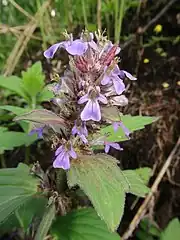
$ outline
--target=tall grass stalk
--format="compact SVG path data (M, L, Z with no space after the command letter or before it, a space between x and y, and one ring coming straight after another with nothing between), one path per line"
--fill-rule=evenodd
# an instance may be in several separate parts
M81 0L82 8L83 17L84 21L85 28L88 29L88 22L86 12L86 5L84 0Z
M121 0L120 2L120 6L119 4L119 0L116 0L115 3L115 27L114 25L115 33L115 42L118 43L119 43L121 34L122 24L123 19L125 10L125 6L126 0Z

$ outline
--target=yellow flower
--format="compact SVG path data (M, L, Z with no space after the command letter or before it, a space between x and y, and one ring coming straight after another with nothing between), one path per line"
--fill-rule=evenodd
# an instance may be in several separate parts
M168 88L169 87L169 83L165 82L161 85L165 88Z
M180 81L177 81L177 85L180 86Z
M160 33L162 30L162 25L158 24L154 27L154 32L156 33Z
M147 58L145 58L143 62L146 64L149 63L149 59Z

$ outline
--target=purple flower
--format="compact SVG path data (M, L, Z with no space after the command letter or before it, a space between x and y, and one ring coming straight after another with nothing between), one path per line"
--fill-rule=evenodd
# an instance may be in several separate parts
M129 138L130 133L131 133L128 128L126 128L124 124L123 125L122 121L118 121L120 122L115 122L111 125L113 125L114 131L117 131L120 126L124 132L127 138L128 137Z
M123 150L123 147L122 149L118 143L110 142L105 141L104 143L105 147L105 152L108 153L110 149L110 147L114 147L113 148L118 150L121 151Z
M125 89L125 86L122 79L117 76L120 74L120 70L117 64L110 72L108 72L108 68L106 66L105 71L105 73L103 78L101 82L102 85L106 85L111 82L113 82L114 87L117 94L121 94Z
M90 47L97 51L97 45L93 40L94 36L93 33L89 33L87 38L87 35L85 39L85 37L83 34L80 39L77 39L73 41L73 39L72 35L69 36L69 40L58 43L57 43L53 45L48 49L44 52L44 56L47 58L53 58L54 56L54 55L59 48L64 48L68 53L72 55L76 55L80 56L84 54L87 50L89 46Z
M77 134L81 139L83 143L84 142L86 145L88 142L88 141L86 137L88 136L88 132L85 122L82 123L81 126L77 126L76 121L75 124L73 128L72 129L72 133L73 135Z
M53 58L54 56L54 55L58 49L59 48L64 48L69 54L74 55L83 55L86 51L88 47L87 43L86 43L79 39L73 41L72 39L65 41L58 43L57 43L53 45L44 52L44 56L47 58Z
M40 128L32 129L29 133L30 136L36 133L37 133L38 137L39 138L43 138L43 131L44 127L38 127Z
M125 78L126 77L131 80L137 80L137 78L133 76L128 72L123 70L120 70L119 74L120 78L124 80Z
M70 149L71 150L67 149L64 145L62 145L56 150L55 154L55 158L56 157L53 163L53 167L56 168L64 168L62 169L66 170L70 168L70 157L73 157L71 158L76 159L77 157L77 155L72 146L71 144Z
M88 93L80 98L78 102L78 104L82 104L86 102L88 102L87 103L84 108L82 112L81 113L81 117L82 121L86 121L90 120L99 121L101 120L101 115L99 103L98 101L103 102L101 103L107 104L107 100L105 96L101 94L100 95L100 91L99 87L96 87L96 89L93 88L89 89Z

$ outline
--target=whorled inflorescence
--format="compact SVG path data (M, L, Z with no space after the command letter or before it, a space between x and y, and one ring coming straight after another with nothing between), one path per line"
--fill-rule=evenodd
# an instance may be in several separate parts
M57 50L61 48L65 49L69 55L69 66L65 71L63 77L60 78L59 82L55 83L52 88L55 96L53 102L59 107L61 116L66 119L71 129L67 129L61 136L58 147L55 153L55 159L53 165L56 168L70 169L70 160L78 158L78 154L82 154L83 151L92 155L92 134L99 129L102 122L105 124L110 123L103 112L114 106L124 106L128 103L128 99L122 94L125 90L125 85L123 80L127 77L131 80L136 80L136 78L126 71L120 69L118 65L119 60L116 56L120 52L120 48L116 45L114 45L105 37L99 33L95 33L96 37L96 41L94 41L94 34L87 31L82 31L80 39L73 40L72 34L68 35L66 32L66 41L55 44L44 52L44 56L47 58L53 58ZM100 143L105 146L105 152L108 153L111 146L112 147L118 150L122 150L118 143L108 142L105 135L101 140ZM122 128L128 138L130 133L130 132L121 121L118 122L112 122L115 132L120 127Z

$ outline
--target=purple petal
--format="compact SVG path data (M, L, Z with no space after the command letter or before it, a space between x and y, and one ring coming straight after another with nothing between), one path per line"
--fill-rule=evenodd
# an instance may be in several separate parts
M88 142L87 137L86 139L85 135L82 134L80 135L79 136L84 144L87 144Z
M101 79L101 84L104 85L108 84L110 81L111 80L109 75L105 74L102 80Z
M114 69L112 71L112 75L119 75L121 71L120 70L118 65L115 65Z
M122 80L117 76L113 78L113 82L114 86L115 89L117 94L121 94L125 89L125 86Z
M108 153L110 149L110 147L108 143L106 143L105 146L105 153Z
M118 143L112 143L114 142L110 143L109 142L109 146L113 147L115 149L119 150L123 150Z
M130 133L131 133L129 129L121 122L119 122L120 127L122 128L126 136L129 138Z
M47 58L53 58L54 56L54 55L60 46L61 44L62 46L63 42L61 43L57 43L53 45L44 52L44 56Z
M71 131L72 135L73 135L77 134L78 130L76 125L75 124Z
M103 103L106 104L108 103L107 99L104 95L100 94L99 95L97 99L98 100Z
M77 155L72 146L71 147L70 151L68 151L68 153L72 158L76 159L77 157Z
M133 76L129 73L128 72L123 70L124 73L128 79L133 80L137 80L137 78Z
M86 105L81 113L81 119L84 121L92 120L96 121L100 121L101 119L101 115L100 108L99 104L97 100L92 100L90 99Z
M88 136L88 132L85 121L82 125L81 131L83 135L87 137Z
M68 44L70 45L65 47L66 51L72 55L79 55L79 56L84 54L86 51L88 47L88 44L87 43L82 41L82 40L77 39L77 40L71 42L71 44Z
M56 168L64 168L62 169L66 170L70 168L70 162L68 154L66 152L60 155L58 155L58 156L53 163L53 167Z
M55 156L59 155L61 152L65 151L64 146L62 144L55 152Z
M38 136L38 138L43 138L43 131L44 127L39 127L41 128L32 129L29 133L30 136L36 133Z
M112 125L114 129L115 133L117 131L119 127L119 123L117 122L113 122Z
M85 94L85 95L81 97L78 101L78 104L82 104L88 101L89 100L88 95L89 94Z

